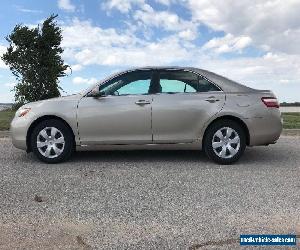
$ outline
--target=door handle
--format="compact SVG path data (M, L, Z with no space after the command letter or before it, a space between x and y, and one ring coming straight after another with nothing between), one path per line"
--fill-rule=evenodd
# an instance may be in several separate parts
M214 96L211 96L206 99L204 100L211 103L219 102L218 101L220 100L218 99Z
M139 100L135 102L135 104L143 106L141 105L144 105L150 104L150 101L144 100Z

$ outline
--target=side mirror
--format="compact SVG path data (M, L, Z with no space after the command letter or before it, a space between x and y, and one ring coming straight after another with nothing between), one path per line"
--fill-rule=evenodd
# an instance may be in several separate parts
M98 88L94 88L88 95L90 97L99 98L97 97L102 97L106 96L105 92L101 91L100 92Z

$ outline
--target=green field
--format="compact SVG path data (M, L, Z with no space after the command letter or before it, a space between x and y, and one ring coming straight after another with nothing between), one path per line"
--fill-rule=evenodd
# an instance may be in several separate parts
M4 111L0 111L0 130L9 130L10 123L14 116L15 112L15 111L10 110L6 110Z
M300 113L282 113L282 115L284 123L283 127L286 129L300 129ZM14 115L15 111L7 110L3 111L0 111L0 130L8 130L10 125L10 123Z
M283 127L286 129L300 129L300 113L294 113L290 112L292 113L282 113L283 121Z

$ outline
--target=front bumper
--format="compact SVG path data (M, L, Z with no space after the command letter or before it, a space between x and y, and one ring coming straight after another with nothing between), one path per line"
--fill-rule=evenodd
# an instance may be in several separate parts
M27 132L29 128L31 123L29 119L26 117L15 117L12 121L10 127L10 131L12 142L12 143L15 147L23 150L27 150L27 144L26 142Z

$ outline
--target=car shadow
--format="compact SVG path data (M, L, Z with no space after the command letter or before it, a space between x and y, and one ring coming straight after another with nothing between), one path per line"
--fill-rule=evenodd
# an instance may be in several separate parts
M195 164L193 163L204 165L218 166L223 168L230 168L229 165L222 165L216 164L209 160L203 151L191 150L139 150L132 150L128 151L88 151L76 152L70 160L73 162L95 162L118 163L130 163L134 162L143 163L169 163ZM245 165L257 168L261 167L262 165L283 166L288 162L295 162L290 159L298 159L299 155L294 152L287 152L278 147L269 146L269 147L262 146L260 147L250 147L246 149L240 160L231 166L236 166Z
M88 161L89 162L93 161L94 162L173 162L201 162L206 163L210 162L202 151L174 150L133 150L125 151L118 150L116 151L86 151L76 152L71 159L71 161L78 162Z
M248 147L239 161L231 165L220 165L209 160L203 151L193 150L135 150L93 151L83 151L75 152L69 160L60 164L67 165L85 166L84 165L104 163L123 164L130 166L134 163L149 164L157 166L161 166L161 164L168 164L186 167L186 166L197 167L201 166L205 168L213 168L217 167L222 169L229 168L239 168L243 166L245 170L249 168L254 169L259 169L265 165L271 166L275 168L289 165L293 166L300 157L298 152L294 151L290 151L288 152L280 147L272 146L266 147L263 146L259 147ZM34 164L39 162L40 163L32 153L28 154L24 153L25 154L19 154L20 161L27 162Z

